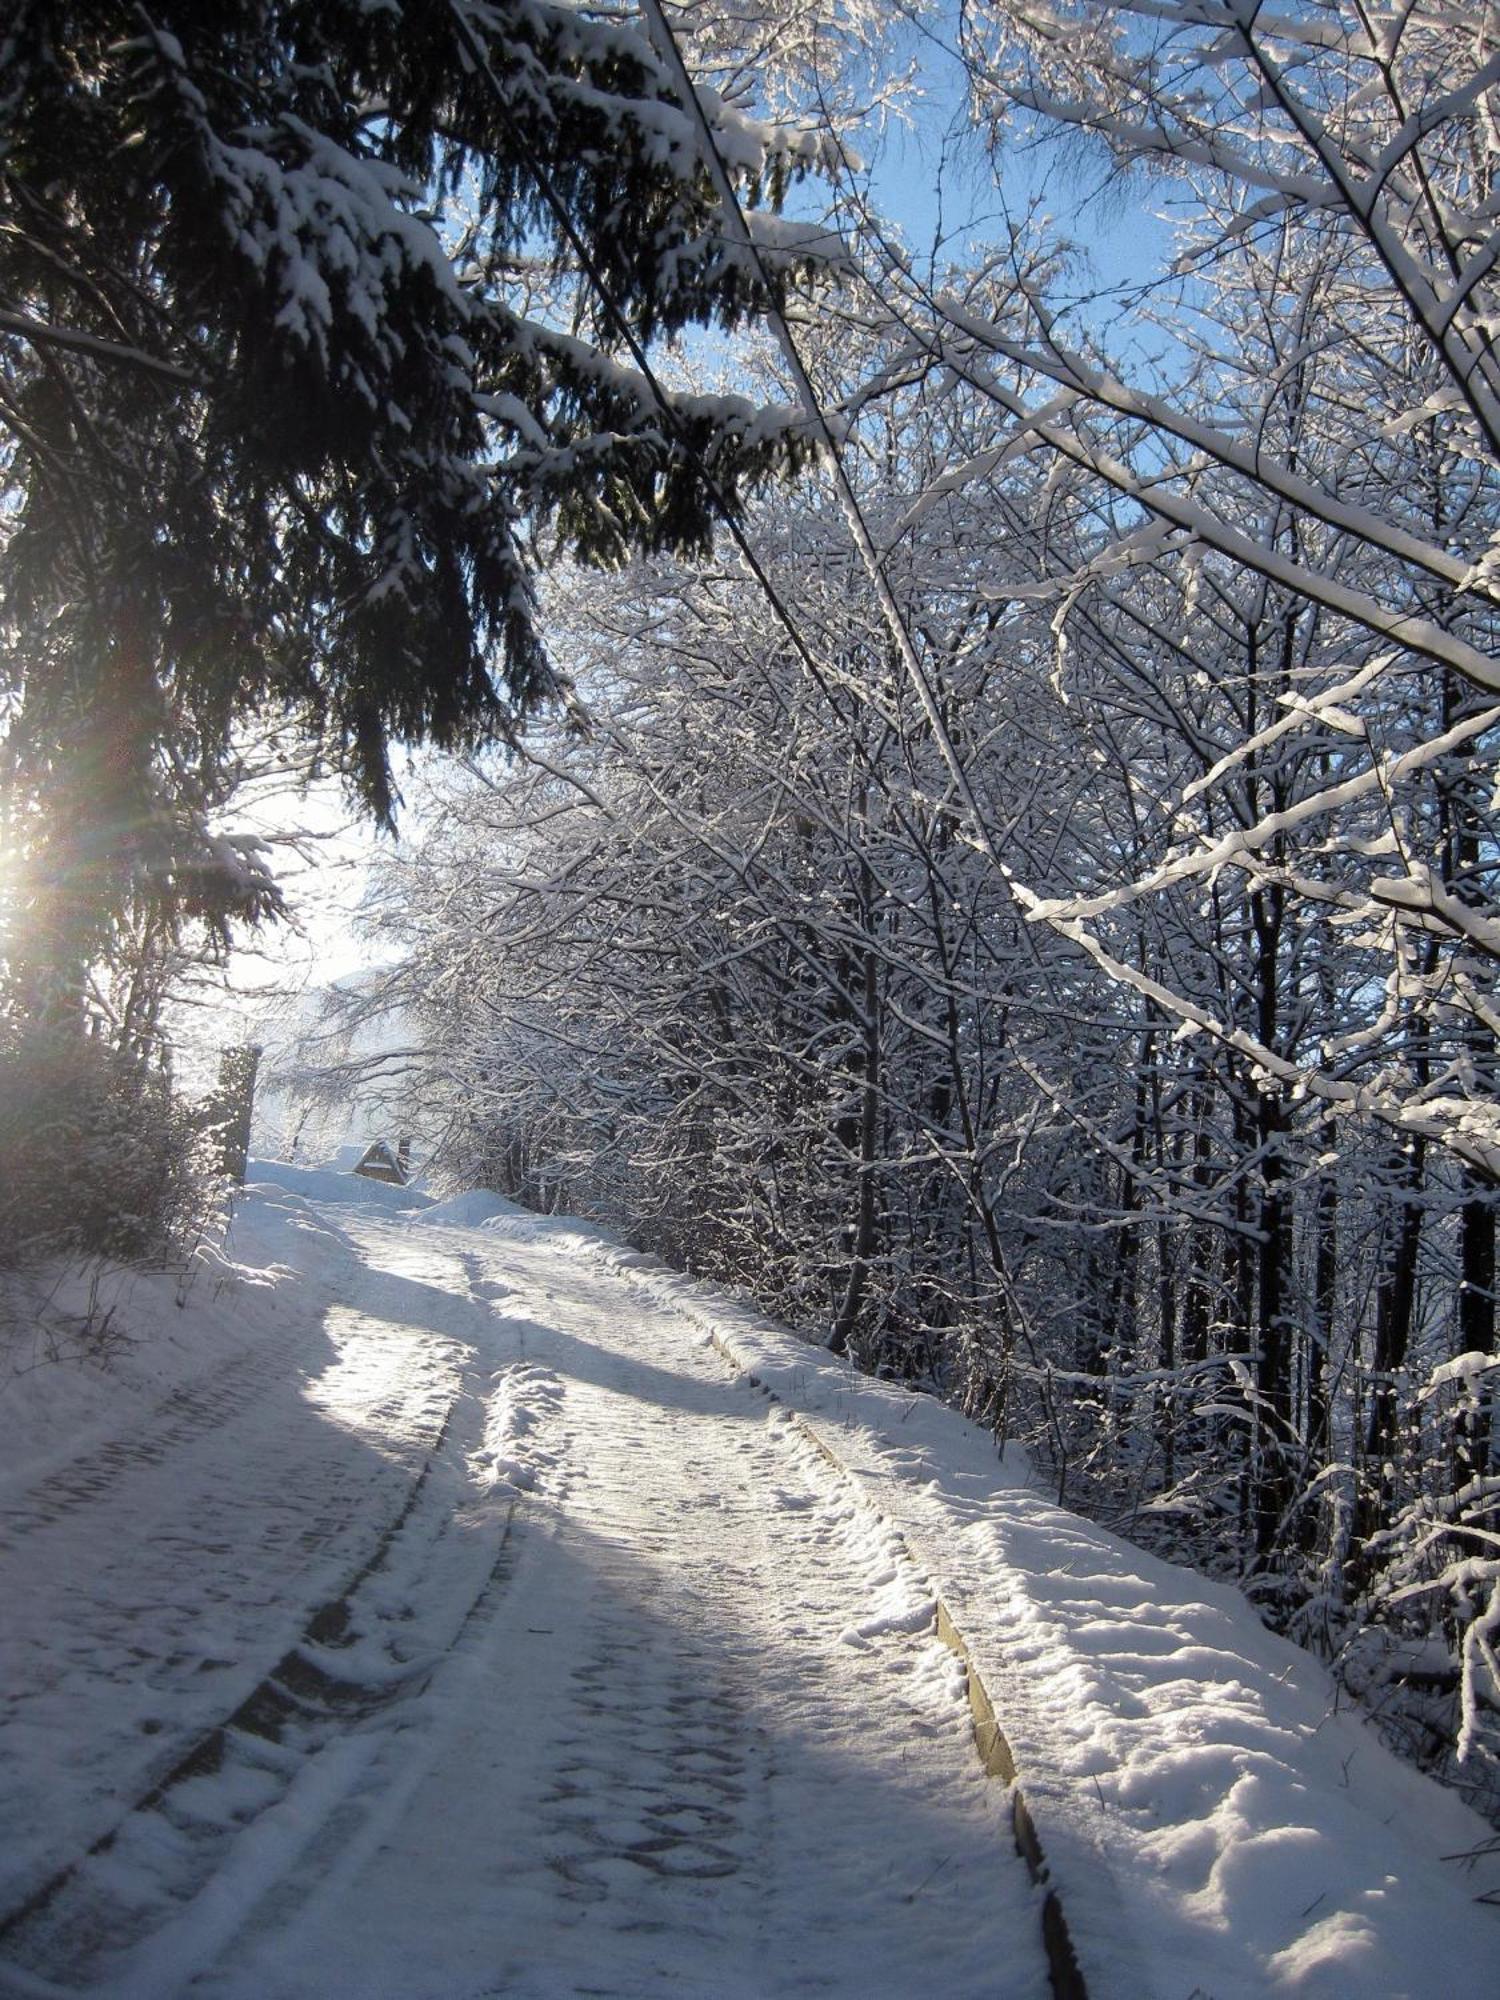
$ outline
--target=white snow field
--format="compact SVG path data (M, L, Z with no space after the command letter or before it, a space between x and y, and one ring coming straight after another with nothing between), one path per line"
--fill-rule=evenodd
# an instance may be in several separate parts
M351 1177L266 1165L237 1207L227 1268L203 1270L181 1305L167 1279L129 1280L110 1324L131 1336L101 1369L49 1360L67 1295L9 1330L0 1430L0 1994L282 1996L900 1996L1037 2000L1050 1991L1038 1888L1013 1848L1009 1786L980 1769L961 1662L933 1629L940 1599L996 1705L1093 2000L1225 2000L1276 1993L1379 2000L1497 1990L1500 1865L1486 1825L1387 1754L1309 1657L1267 1635L1238 1595L1156 1561L1047 1502L981 1432L929 1399L862 1380L791 1334L574 1221L531 1217L490 1195L439 1204Z

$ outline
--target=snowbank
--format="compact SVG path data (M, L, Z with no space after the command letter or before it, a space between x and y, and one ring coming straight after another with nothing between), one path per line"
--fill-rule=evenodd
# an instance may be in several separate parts
M435 1202L417 1219L425 1223L450 1226L479 1227L499 1219L521 1216L527 1213L513 1202L486 1190L476 1190Z
M247 1170L247 1189L272 1186L302 1195L306 1200L376 1207L388 1211L424 1209L433 1206L433 1198L410 1187L401 1187L331 1167L305 1167L286 1163L252 1159ZM364 1148L358 1148L358 1157L363 1157Z

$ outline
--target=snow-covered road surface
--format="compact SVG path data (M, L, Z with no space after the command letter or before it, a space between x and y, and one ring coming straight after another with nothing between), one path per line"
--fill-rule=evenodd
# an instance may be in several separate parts
M525 1216L488 1195L439 1204L347 1177L270 1167L237 1209L228 1283L205 1270L183 1305L168 1278L128 1277L103 1327L132 1335L101 1368L55 1364L88 1287L70 1279L49 1299L0 1288L0 1995L386 1996L408 2000L601 1995L730 2000L808 1993L1029 2000L1046 1992L1038 1891L1012 1850L1006 1785L980 1776L957 1660L933 1635L935 1603L961 1635L1014 1754L1091 2000L1414 2000L1493 1993L1500 1956L1500 1840L1459 1801L1395 1760L1308 1655L1267 1633L1238 1593L1156 1559L1054 1504L1023 1461L931 1398L866 1379L758 1315L574 1220Z
M428 1996L923 1994L1029 2000L1048 1991L1035 1890L1012 1848L1004 1789L978 1769L959 1663L933 1633L933 1594L888 1521L780 1409L729 1370L692 1318L555 1230L480 1202L415 1213L380 1204L318 1211L291 1193L259 1199L304 1273L301 1311L265 1311L255 1337L111 1433L108 1419L0 1488L0 1799L0 1991L20 1993Z

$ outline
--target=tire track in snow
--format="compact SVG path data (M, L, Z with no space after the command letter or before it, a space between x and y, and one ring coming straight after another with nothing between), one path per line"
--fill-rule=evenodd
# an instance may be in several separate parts
M229 1721L204 1741L5 1943L21 1991L90 1992L155 2000L184 1991L265 2000L348 1992L410 2000L503 1992L517 2000L581 1994L759 2000L778 1994L927 1992L1037 2000L1046 1990L1031 1889L1006 1850L997 1799L972 1766L961 1673L932 1631L932 1596L884 1522L667 1310L544 1244L372 1223L359 1232L370 1256L410 1280L425 1240L433 1276L463 1267L458 1296L426 1321L436 1331L484 1311L460 1401L417 1496Z
M235 1712L295 1638L307 1616L367 1561L430 1456L459 1382L460 1343L430 1329L424 1338L388 1313L406 1310L410 1291L351 1258L347 1292L369 1311L332 1301L316 1327L304 1320L153 1412L139 1433L105 1448L45 1477L12 1549L0 1553L0 1594L8 1608L0 1633L0 1767L8 1834L0 1861L0 1913L14 1917L113 1831L129 1801L146 1798L226 1716ZM423 1276L451 1278L451 1267L429 1261Z
M238 1357L204 1381L174 1391L152 1411L147 1428L134 1436L108 1440L63 1468L39 1478L16 1497L0 1504L0 1554L18 1545L26 1536L52 1525L79 1508L94 1505L107 1496L126 1475L142 1467L157 1468L185 1445L226 1424L265 1388L283 1380L304 1330L294 1326Z
M1014 1846L1042 1893L1041 1930L1054 2000L1088 2000L1088 1994L1062 1904L1055 1888L1027 1798L1020 1785L1016 1762L992 1699L971 1658L968 1644L941 1597L932 1599L929 1612L937 1635L960 1663L975 1750L986 1777L1001 1779L1009 1789ZM806 1418L781 1406L779 1398L752 1372L743 1368L722 1338L714 1332L708 1342L747 1387L760 1393L854 1495L857 1505L868 1507L852 1471ZM910 1561L902 1531L886 1521L893 1547Z
M807 1442L725 1374L700 1340L620 1281L501 1231L471 1236L470 1290L504 1304L515 1350L565 1384L549 1488L522 1504L502 1616L476 1627L463 1672L434 1682L449 1704L429 1768L370 1833L358 1855L277 1903L275 1931L218 1960L200 1990L225 1995L313 1996L333 1989L393 1995L625 1996L944 1992L1031 2000L1046 1990L1032 1891L1006 1840L1000 1802L972 1763L961 1669L933 1632L933 1600L884 1521L838 1485Z
M416 1701L477 1617L491 1614L508 1566L515 1483L495 1471L497 1447L507 1441L524 1454L528 1434L556 1403L553 1386L537 1369L498 1370L487 1393L471 1383L451 1402L438 1437L400 1510L362 1566L310 1616L295 1643L228 1718L206 1731L120 1822L0 1923L0 1982L6 1966L47 1982L50 1990L161 1994L191 1975L218 1931L238 1929L239 1913L219 1895L185 1924L180 1913L226 1872L233 1848L260 1832L296 1791L298 1826L288 1857L312 1841L319 1825L342 1808L369 1756L347 1755L353 1735L365 1737L364 1750L399 1727L399 1711ZM343 1770L345 1786L306 1782L316 1760ZM164 1931L167 1940L146 1946L144 1967L132 1963L131 1950ZM307 1814L304 1795L322 1790L320 1813ZM525 1471L523 1456L505 1460L512 1472Z
M975 1752L987 1777L1001 1779L1008 1789L1013 1844L1041 1895L1040 1925L1054 2000L1087 2000L1087 1990L1061 1901L1052 1883L1043 1845L991 1694L978 1674L965 1639L945 1602L934 1596L929 1607L934 1631L960 1664ZM894 1554L912 1561L903 1533L868 1502L857 1476L813 1423L800 1413L786 1408L778 1396L742 1363L733 1346L700 1305L661 1292L631 1275L633 1263L654 1264L656 1260L609 1246L600 1257L600 1245L585 1240L578 1246L584 1256L616 1274L642 1302L655 1310L666 1311L694 1329L730 1371L737 1384L764 1398L820 1458L841 1488L885 1525ZM678 1275L660 1266L669 1283L678 1283Z

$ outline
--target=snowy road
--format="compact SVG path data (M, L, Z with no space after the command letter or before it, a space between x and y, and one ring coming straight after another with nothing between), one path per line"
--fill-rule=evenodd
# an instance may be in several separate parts
M285 1213L322 1285L321 1310L293 1316L136 1422L0 1490L0 1799L0 1992L136 1995L968 1995L1030 2000L1048 1991L1034 1891L1011 1845L1004 1788L979 1772L958 1663L932 1633L932 1594L888 1524L782 1412L731 1373L690 1320L534 1221L341 1209L327 1219L291 1199Z

